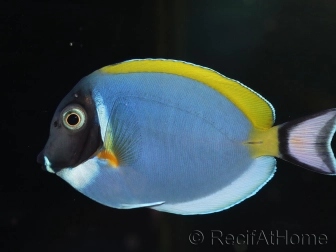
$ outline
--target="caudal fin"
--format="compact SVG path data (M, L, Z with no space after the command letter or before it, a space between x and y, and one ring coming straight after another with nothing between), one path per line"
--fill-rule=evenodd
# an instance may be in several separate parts
M278 132L280 158L300 166L319 173L331 175L336 175L336 161L331 146L332 138L336 130L336 108L328 110L280 125Z

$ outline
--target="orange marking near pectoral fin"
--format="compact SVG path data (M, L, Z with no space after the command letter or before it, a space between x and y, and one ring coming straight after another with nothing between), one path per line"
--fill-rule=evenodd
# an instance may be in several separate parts
M99 159L103 159L107 161L112 167L116 168L120 165L119 164L118 160L114 153L111 152L107 150L103 150L97 154L97 156Z

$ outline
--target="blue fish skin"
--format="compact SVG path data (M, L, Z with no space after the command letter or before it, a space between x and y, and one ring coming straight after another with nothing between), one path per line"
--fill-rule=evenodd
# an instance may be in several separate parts
M127 173L128 186L141 202L154 202L164 200L171 203L182 202L202 197L218 190L239 176L252 161L247 149L241 142L247 138L251 125L244 115L228 100L224 97L192 80L183 77L158 73L138 73L126 75L103 76L99 79L104 84L95 86L94 93L99 93L103 99L107 111L112 111L122 104L124 106L116 116L122 113L126 116L131 113L130 117L137 122L138 130L137 134L141 140L136 147L136 161L129 166L122 166L117 169L118 172ZM111 95L109 83L118 83L113 89L113 93L117 93L117 99ZM202 95L192 95L184 98L182 94L189 93L194 94L197 88ZM145 82L150 79L155 85ZM107 172L116 171L108 167ZM174 100L169 100L169 97L178 97ZM208 100L208 108L203 105ZM141 177L145 181L141 185ZM216 110L210 108L217 106ZM233 157L240 156L238 160Z
M283 158L303 166L315 155L325 155L325 149L329 153L324 164L316 160L314 171L335 175L336 171L329 140L336 130L336 108L287 125L276 126L269 129L257 129L244 107L245 100L253 99L268 109L269 121L274 122L274 110L271 104L258 94L237 82L228 84L228 88L243 90L242 97L233 101L213 87L185 74L174 74L170 72L133 71L126 73L111 73L98 70L81 80L63 100L55 112L52 125L60 125L51 128L51 136L40 158L48 171L54 172L77 190L99 203L116 208L150 207L157 210L180 214L202 214L215 212L227 209L253 195L265 185L274 175L276 161L273 156ZM301 148L311 150L315 139L321 139L327 143L321 150L305 155L300 152ZM313 128L314 133L312 138L297 133L302 125ZM78 125L67 125L67 114L75 113L79 118ZM56 146L71 146L75 160L62 152ZM190 64L192 71L203 70L198 66ZM178 64L178 61L167 61L171 65ZM143 60L144 64L151 64L150 60ZM63 130L62 122L69 130ZM63 165L68 159L70 166ZM81 140L79 148L75 143L84 138ZM64 161L58 162L61 157ZM82 111L79 115L76 111Z

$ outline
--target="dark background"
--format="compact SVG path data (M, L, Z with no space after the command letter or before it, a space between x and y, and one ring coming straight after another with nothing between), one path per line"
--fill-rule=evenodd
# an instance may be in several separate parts
M134 58L170 58L187 61L212 68L231 78L238 80L259 93L271 102L277 111L276 124L336 106L336 2L332 0L282 0L272 1L244 0L214 1L169 0L121 1L107 5L49 5L35 4L11 6L2 5L0 9L1 138L2 160L0 182L1 205L0 210L1 240L0 251L224 251L336 251L336 178L317 174L278 159L276 175L259 193L231 209L210 215L182 216L158 212L148 209L120 210L105 207L80 194L58 177L41 170L36 161L36 156L47 140L50 120L59 102L82 77L103 66ZM221 245L216 239L211 246L211 230L221 230L223 234L245 234L253 230L283 234L287 230L289 234L326 234L329 239L327 245L292 245L281 240L277 246L262 244L243 246ZM201 245L191 245L188 236L195 229L203 231L205 238Z

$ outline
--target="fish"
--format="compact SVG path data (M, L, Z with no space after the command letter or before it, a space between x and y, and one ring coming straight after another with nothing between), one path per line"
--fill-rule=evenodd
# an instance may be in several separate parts
M146 207L159 211L183 215L207 214L221 211L229 208L256 194L275 175L277 157L314 172L327 175L336 175L336 163L331 144L332 138L336 130L336 107L275 126L275 111L272 105L259 94L238 81L229 78L212 69L183 61L164 59L135 59L103 67L81 79L63 99L58 106L51 121L49 137L45 146L36 159L46 171L56 174L81 193L95 201L112 208L127 209Z

